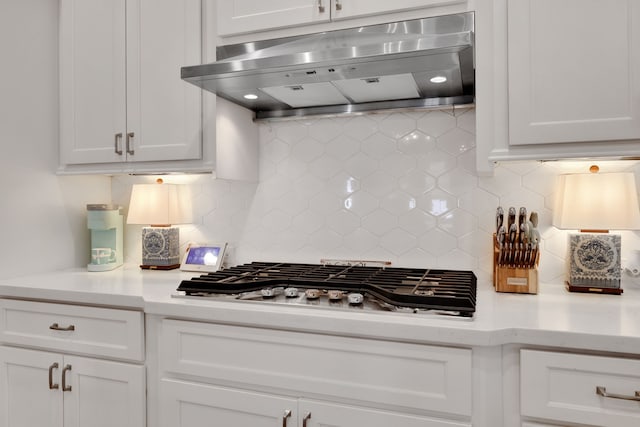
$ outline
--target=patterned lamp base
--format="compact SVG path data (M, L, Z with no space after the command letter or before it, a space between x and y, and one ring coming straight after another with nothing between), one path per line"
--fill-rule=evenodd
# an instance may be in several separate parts
M179 239L179 227L155 227L143 227L142 232L142 264L140 267L144 269L158 269L167 270L179 268L180 264Z
M567 272L568 278L567 287L570 292L592 292L618 294L623 293L620 287L621 275L621 263L620 259L621 249L621 236L604 233L594 234L586 233L570 234L568 243Z

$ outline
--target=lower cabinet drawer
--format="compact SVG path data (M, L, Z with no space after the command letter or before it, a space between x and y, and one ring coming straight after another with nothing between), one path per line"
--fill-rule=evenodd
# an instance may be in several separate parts
M624 427L636 427L640 425L640 360L527 350L521 350L521 412L525 416L564 422L586 424L591 426Z
M160 342L160 368L164 375L184 375L205 378L224 384L241 384L267 387L293 391L373 403L377 406L389 405L471 416L471 350L423 345L272 330L165 319L162 323Z
M63 352L139 361L144 360L144 330L143 313L134 311L50 303L5 299L0 299L0 343L58 350Z

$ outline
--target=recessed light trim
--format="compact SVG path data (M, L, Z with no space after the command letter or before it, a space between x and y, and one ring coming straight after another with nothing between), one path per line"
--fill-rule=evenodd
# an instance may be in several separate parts
M443 83L447 81L447 78L444 76L435 76L430 79L431 82L434 83L438 84L439 83Z
M244 95L244 98L249 100L253 100L258 99L258 96L255 94L248 94Z

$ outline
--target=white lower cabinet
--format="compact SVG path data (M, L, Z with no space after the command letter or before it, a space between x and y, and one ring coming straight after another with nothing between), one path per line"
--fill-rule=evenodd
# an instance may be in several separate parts
M530 350L521 350L521 413L525 417L547 420L553 423L605 427L637 427L640 423L640 360L634 359ZM526 424L522 426L535 426L539 424Z
M0 427L144 427L146 422L146 388L144 358L143 313L136 311L6 299L0 299L0 387Z
M386 411L311 400L305 399L300 399L298 407L299 421L298 426L309 427L334 426L339 427L358 427L362 426L373 427L387 427L391 426L404 427L471 427L470 423L457 422Z
M63 426L68 427L105 427L109 426L136 427L145 426L145 398L144 367L130 364L9 347L0 347L0 400L3 404L0 417L0 426L5 427Z
M162 319L158 344L159 354L159 422L162 427L192 427L209 425L207 420L216 420L216 425L313 427L320 426L352 427L369 426L419 427L471 426L471 350L364 339L175 320Z
M311 427L329 426L336 427L358 427L362 426L373 427L463 427L471 424L399 413L307 399L299 399L244 390L166 379L161 381L162 392L164 396L161 419L165 426L195 427L207 425L210 420L215 420L217 424L227 426L278 427L294 426Z

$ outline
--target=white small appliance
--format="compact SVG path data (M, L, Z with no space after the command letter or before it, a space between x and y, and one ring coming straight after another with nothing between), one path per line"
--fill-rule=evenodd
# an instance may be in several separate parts
M87 224L91 234L90 255L90 261L87 267L88 271L109 271L123 265L123 217L120 213L120 207L115 205L107 204L87 204Z

